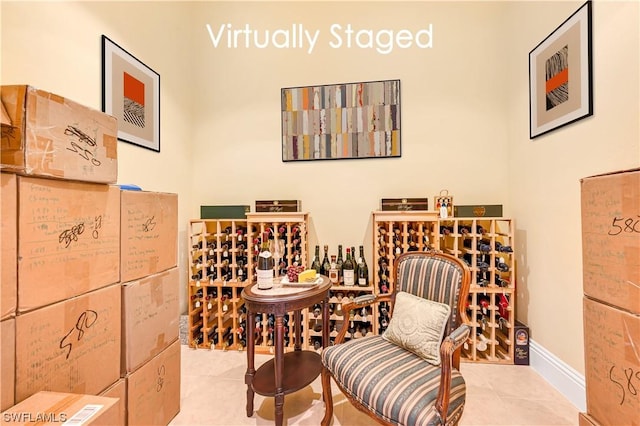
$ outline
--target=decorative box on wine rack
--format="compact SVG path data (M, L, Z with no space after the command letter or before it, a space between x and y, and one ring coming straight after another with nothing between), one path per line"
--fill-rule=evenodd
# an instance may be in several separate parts
M381 211L403 211L428 210L428 198L383 198L381 201Z
M453 195L449 194L447 189L441 190L439 194L434 197L434 204L433 208L437 211L440 218L446 218L454 216Z
M265 212L269 213L286 212L301 212L301 200L262 200L260 201L255 201L255 211L259 213L263 213Z

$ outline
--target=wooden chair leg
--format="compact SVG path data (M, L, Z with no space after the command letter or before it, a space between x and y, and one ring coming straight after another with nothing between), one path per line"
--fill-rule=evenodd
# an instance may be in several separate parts
M325 406L325 414L321 422L321 426L330 426L333 416L333 404L331 386L331 377L327 369L323 366L321 373L321 377L323 394L323 398Z

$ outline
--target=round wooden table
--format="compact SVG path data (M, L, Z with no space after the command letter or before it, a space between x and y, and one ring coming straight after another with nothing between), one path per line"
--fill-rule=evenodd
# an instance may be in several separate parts
M320 275L314 286L290 284L286 286L274 285L274 288L267 290L259 290L255 284L249 285L243 289L242 294L247 310L247 359L248 363L245 378L247 386L247 416L251 417L253 413L254 392L262 395L275 397L275 425L281 426L283 422L284 395L300 390L314 381L319 375L322 369L321 358L318 352L301 349L302 344L301 311L318 303L323 304L322 319L322 345L325 346L329 340L329 315L328 302L331 283L328 277ZM254 363L255 345L255 313L266 313L275 315L274 339L275 357L264 364L256 371ZM293 312L294 320L294 351L284 353L284 316L289 312Z

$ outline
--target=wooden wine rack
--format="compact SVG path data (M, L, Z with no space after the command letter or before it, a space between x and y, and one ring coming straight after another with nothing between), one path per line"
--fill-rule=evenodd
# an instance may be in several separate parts
M465 259L470 265L472 279L467 313L473 329L469 340L463 347L463 361L512 364L514 357L515 296L515 253L498 251L500 245L514 247L514 220L502 218L439 218L436 211L375 211L373 215L373 263L369 265L370 285L366 287L336 285L331 288L329 303L332 308L330 338L335 338L343 320L352 321L353 333L347 333L347 338L357 338L372 334L380 334L385 330L389 307L384 305L366 312L364 319L361 312L354 312L350 318L340 315L338 305L347 299L364 294L379 294L390 291L395 284L392 273L394 258L407 251L435 249ZM269 227L277 233L283 228L286 252L283 258L287 266L296 261L305 268L310 264L307 235L308 213L248 213L246 219L217 219L191 220L189 231L190 260L189 277L188 342L191 347L218 349L243 349L247 342L241 326L246 319L244 303L240 295L244 286L255 283L256 242ZM302 311L302 340L304 349L311 349L321 344L321 314L316 315L312 306ZM259 315L258 334L256 338L256 353L273 353L272 317L264 313ZM285 351L294 350L293 311L287 317ZM485 253L478 250L479 241L490 247ZM484 233L477 232L478 226L484 228ZM487 264L480 268L478 261L483 261ZM297 249L297 259L294 254L294 244Z
M225 349L242 349L246 342L241 332L240 326L245 316L243 310L244 303L240 296L241 290L247 283L248 268L244 260L249 258L249 243L246 220L234 219L222 220L190 220L189 232L190 261L189 276L188 342L191 347L198 348Z
M497 250L502 246L514 247L514 220L503 218L438 218L437 212L426 211L398 212L376 211L373 215L374 230L373 235L374 259L373 270L374 290L379 294L391 291L395 283L392 273L394 259L401 253L412 250L423 251L429 249L439 250L463 259L470 265L472 279L467 309L467 314L473 329L469 341L463 346L462 357L465 361L512 364L514 357L515 296L515 257L513 252L504 252ZM378 311L378 331L382 333L385 315ZM478 243L482 243L483 251L479 250Z
M269 227L276 233L275 237L283 240L285 249L282 259L287 267L296 263L307 268L309 264L308 255L308 213L298 212L261 212L247 214L247 225L252 230L254 238L259 238ZM273 317L265 313L256 313L256 317L261 321L255 325L257 334L255 349L257 353L274 353L273 338L274 328L272 323ZM294 312L289 312L285 318L286 323L285 336L285 351L293 351L295 339ZM302 348L307 349L312 346L310 342L309 329L310 317L309 309L301 310L302 320ZM248 284L256 284L255 266L257 259L257 254L253 248L252 253L249 257L248 270L250 270ZM274 268L279 269L277 263Z

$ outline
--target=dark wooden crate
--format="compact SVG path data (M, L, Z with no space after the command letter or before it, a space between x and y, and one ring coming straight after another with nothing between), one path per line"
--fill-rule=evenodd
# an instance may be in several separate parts
M381 199L381 211L405 211L428 210L428 198L394 198L392 199Z
M454 217L503 217L503 205L455 205L454 208Z
M261 200L259 201L255 201L256 212L301 212L301 200Z

